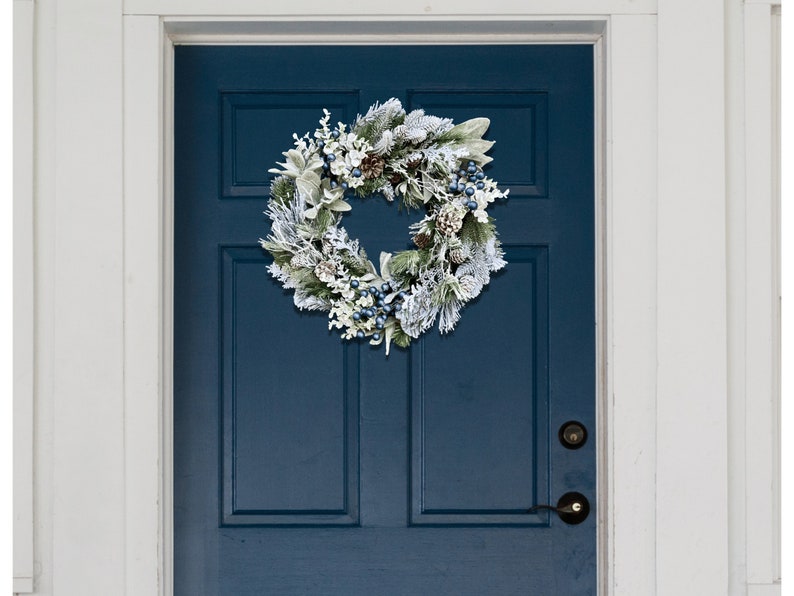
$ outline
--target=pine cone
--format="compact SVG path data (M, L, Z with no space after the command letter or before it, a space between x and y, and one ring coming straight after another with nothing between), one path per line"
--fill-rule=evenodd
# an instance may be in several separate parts
M450 209L445 206L439 213L436 219L436 230L445 236L449 237L454 235L461 229L463 220L463 214L452 205Z
M430 235L423 233L419 233L414 236L413 240L417 247L421 249L427 247L430 243L431 239Z
M382 175L386 161L379 155L372 154L367 156L361 161L360 168L362 174L365 179L373 179Z
M390 184L395 187L403 180L402 176L398 173L395 172L389 179Z
M314 272L318 279L326 283L329 283L335 280L336 276L336 269L333 263L326 261L322 261L314 268Z
M454 264L461 264L467 260L468 256L468 251L462 247L458 247L450 250L449 255L449 260Z
M413 160L406 163L406 167L409 169L414 169L418 168L421 164L423 160L423 156Z

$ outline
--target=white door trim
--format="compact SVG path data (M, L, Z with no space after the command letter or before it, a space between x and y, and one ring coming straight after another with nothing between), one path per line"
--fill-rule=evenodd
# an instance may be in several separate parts
M162 291L171 274L164 256L170 219L166 206L170 138L166 135L171 61L164 20L176 38L178 22L246 42L251 20L274 22L279 31L307 23L328 28L352 26L395 35L393 21L408 23L416 31L454 34L456 22L502 38L533 27L538 40L545 28L604 23L604 149L603 274L606 404L599 413L606 436L599 473L607 488L599 509L606 545L602 592L612 594L773 594L779 592L779 346L777 211L779 198L776 76L769 64L779 52L779 0L563 0L405 0L398 3L371 3L362 15L349 3L242 0L41 0L17 0L19 41L34 44L32 80L24 79L15 116L22 135L33 135L33 151L22 136L15 146L15 216L19 217L15 316L29 329L15 346L16 371L15 456L18 588L41 594L165 594L167 565L170 455L160 442L161 428L171 428L163 363L171 360L167 326L171 305ZM32 214L33 239L23 236ZM20 77L29 67L20 52ZM35 560L30 559L30 524Z
M532 18L474 23L467 23L465 39L455 32L455 21L424 22L422 42L493 43L590 43L596 51L598 191L599 387L599 581L601 594L651 594L654 589L654 472L655 393L656 295L655 193L656 189L656 17L642 15L553 20ZM172 507L171 381L172 177L172 43L306 43L306 31L313 31L312 42L415 43L416 21L394 21L376 37L363 31L369 24L336 22L324 36L310 18L291 20L291 34L269 32L270 21L259 19L224 20L127 15L124 19L124 112L125 395L127 559L127 592L171 595ZM625 513L613 515L618 506Z

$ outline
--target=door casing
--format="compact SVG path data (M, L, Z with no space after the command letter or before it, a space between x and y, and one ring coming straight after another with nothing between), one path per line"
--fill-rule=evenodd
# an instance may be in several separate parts
M646 16L620 25L605 18L552 20L531 18L500 22L466 23L466 34L458 33L460 22L453 19L437 25L395 20L373 36L368 23L318 22L299 18L286 23L290 33L283 34L285 23L251 19L221 20L125 17L125 122L125 232L127 252L126 273L150 280L140 296L128 297L125 317L133 337L126 337L125 364L136 373L127 380L128 392L147 391L149 401L127 404L134 414L126 419L127 457L140 461L141 473L148 467L143 461L155 451L158 465L156 486L150 469L137 480L135 505L128 502L128 516L138 507L151 509L151 500L139 498L143 491L156 498L156 522L129 524L127 544L157 544L156 561L145 553L134 562L142 574L132 581L157 586L158 594L171 595L172 533L172 426L171 407L173 238L172 234L173 48L175 43L208 44L382 44L417 43L417 31L421 32L421 43L580 43L592 45L595 53L596 192L597 380L598 501L599 593L612 594L619 576L624 585L646 585L650 576L641 574L652 562L628 556L633 547L615 543L623 536L642 536L644 544L653 543L645 524L653 517L653 475L615 476L616 453L624 453L623 443L635 454L638 438L654 421L649 413L655 376L644 354L654 354L656 336L645 314L628 312L621 328L634 337L617 344L609 315L615 311L616 296L637 296L637 278L619 276L621 268L647 271L648 277L638 286L649 302L656 301L649 282L655 266L655 242L628 226L640 220L653 221L656 188L646 182L655 179L655 112L652 103L639 111L641 127L637 129L637 113L631 121L621 122L610 109L616 100L637 102L637 78L648 83L638 93L655 93L655 72L649 63L656 51L647 41L655 32L655 18ZM607 72L607 42L618 30L625 40L645 41L644 63L636 61L636 55L608 56L626 61L619 85ZM636 146L620 155L608 149L608 128L645 132L645 137L632 133ZM644 491L648 498L635 507L636 517L615 517L615 499ZM645 389L644 399L618 403L614 389L621 384ZM644 245L640 251L625 251L615 264L615 242L606 239L620 231L622 240ZM627 189L646 186L651 200L640 206L631 202ZM618 378L610 365L616 359L637 361ZM618 188L606 173L617 168L626 175L615 177L628 188ZM653 449L644 448L637 457L648 459ZM159 356L155 365L150 356L155 346Z

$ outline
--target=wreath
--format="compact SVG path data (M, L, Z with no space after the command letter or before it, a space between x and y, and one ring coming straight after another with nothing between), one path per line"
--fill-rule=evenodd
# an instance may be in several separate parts
M438 320L441 334L453 330L464 305L478 296L490 280L490 274L506 266L494 223L485 210L495 200L508 196L481 169L492 159L484 155L494 143L481 138L491 122L486 118L476 118L454 126L451 119L427 115L420 109L406 113L399 100L392 98L382 104L376 103L348 129L343 122L331 129L329 111L324 109L319 128L313 134L293 135L295 148L286 151L282 169L268 170L278 176L273 180L266 214L272 221L270 233L260 244L274 257L267 270L287 289L293 289L296 308L329 312L329 329L341 329L343 339L368 339L371 346L385 343L387 356L391 342L405 348ZM406 209L425 209L424 219L408 227L416 249L380 254L379 272L357 240L350 238L341 223L343 213L352 210L347 198L353 195L366 199L381 194L388 202L397 198Z

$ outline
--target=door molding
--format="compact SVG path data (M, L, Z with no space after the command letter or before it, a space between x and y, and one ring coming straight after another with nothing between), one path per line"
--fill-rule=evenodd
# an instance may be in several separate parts
M640 14L593 18L539 18L522 16L486 21L449 17L443 20L409 19L337 20L321 23L309 17L274 19L241 18L231 19L128 15L124 16L124 348L126 587L129 594L172 594L172 409L173 150L173 48L175 43L229 44L378 43L582 43L593 45L595 56L596 189L598 385L597 389L599 590L601 594L655 593L656 496L656 291L657 93L656 16Z
M650 309L631 309L628 301L655 305L655 236L644 232L655 227L656 155L655 118L656 73L655 17L646 15L591 19L555 19L519 18L474 24L463 18L440 21L335 21L319 23L309 18L273 21L260 19L220 20L129 15L124 18L125 85L124 192L125 216L125 278L139 281L125 286L125 395L127 448L128 592L172 594L172 398L171 375L172 350L173 156L173 48L175 44L301 44L508 43L580 43L592 45L595 53L596 176L598 381L597 385L599 592L652 593L653 561L644 555L654 550L653 445L646 440L655 423L655 324ZM630 501L633 515L614 516L615 507ZM636 105L630 115L612 106ZM647 198L643 203L634 200L638 193ZM155 475L150 462L160 462ZM616 134L627 142L613 143Z

